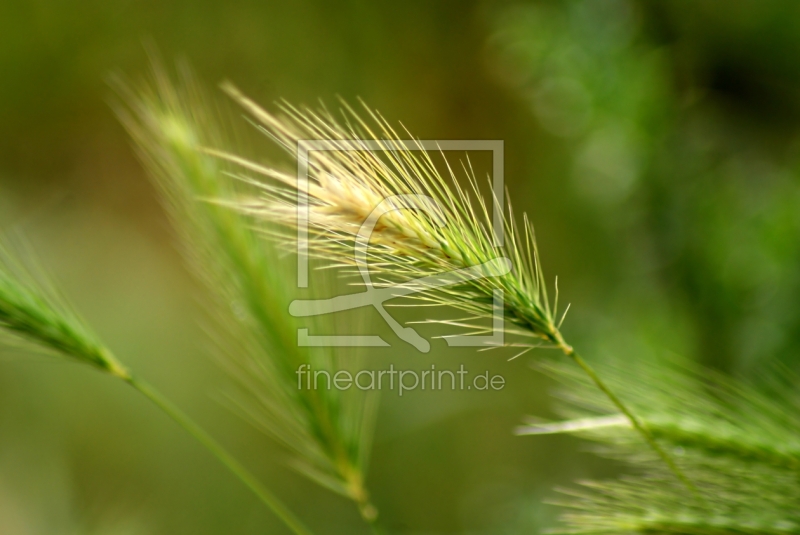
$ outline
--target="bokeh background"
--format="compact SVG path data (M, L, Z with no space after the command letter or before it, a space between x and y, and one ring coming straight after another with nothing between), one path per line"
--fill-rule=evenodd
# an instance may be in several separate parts
M547 276L559 275L562 302L573 303L564 331L592 359L640 360L675 352L732 375L750 376L774 360L794 367L800 347L800 136L800 5L792 0L693 1L575 0L523 2L368 2L359 0L274 2L5 0L0 7L0 223L5 232L24 232L37 251L39 260L118 355L173 398L259 474L320 533L365 533L354 507L285 469L278 448L217 402L228 382L204 350L199 291L181 262L167 219L110 106L109 74L120 71L135 81L150 69L143 42L154 43L164 58L185 58L209 89L229 78L262 103L284 98L298 104L361 98L423 139L504 139L506 180L516 211L527 211L535 224ZM284 528L204 450L135 393L88 369L9 349L0 352L0 534L280 534ZM430 356L392 356L410 367L436 362L503 373L509 386L499 393L386 395L382 403L370 476L374 498L391 533L535 533L553 524L557 509L541 503L556 496L551 489L579 478L611 476L620 468L589 453L571 437L515 438L510 431L526 415L553 416L552 383L532 369L535 352L508 363L500 354L451 351L439 344Z

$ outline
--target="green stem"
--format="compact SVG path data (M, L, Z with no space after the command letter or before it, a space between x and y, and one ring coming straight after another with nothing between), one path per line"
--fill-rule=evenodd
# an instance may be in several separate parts
M644 439L675 475L701 502L705 502L699 490L693 482L687 477L670 456L658 443L642 421L637 418L633 413L614 393L601 379L590 365L570 346L558 336L558 345L565 355L573 359L603 393L630 422L635 429Z
M386 533L381 524L378 517L377 510L371 502L367 499L358 503L359 510L363 519L371 529L373 535L384 535Z
M148 384L132 377L124 378L131 386L150 400L203 445L227 468L236 476L297 535L312 535L311 531L273 494L265 487L242 465L226 451L223 447L176 406Z
M374 535L382 535L385 533L379 521L379 516L377 508L371 503L368 492L365 486L363 476L360 470L350 468L348 464L341 473L348 486L349 496L355 503L363 520L370 528Z
M374 521L367 521L370 527L373 534L374 535L384 535L387 533L386 532L377 520L372 520Z

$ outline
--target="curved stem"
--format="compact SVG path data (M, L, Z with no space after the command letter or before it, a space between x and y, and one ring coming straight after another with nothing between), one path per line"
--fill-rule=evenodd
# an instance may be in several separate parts
M636 431L641 435L651 448L665 463L674 474L700 501L705 502L698 488L683 472L668 453L660 446L644 423L623 403L605 383L588 363L569 345L565 343L559 334L557 338L558 347L567 356L577 363L598 388L630 422Z
M123 379L156 405L204 446L227 468L242 482L268 507L278 516L295 535L312 535L311 531L273 494L265 487L241 464L233 457L213 438L195 423L186 414L147 383L129 376Z

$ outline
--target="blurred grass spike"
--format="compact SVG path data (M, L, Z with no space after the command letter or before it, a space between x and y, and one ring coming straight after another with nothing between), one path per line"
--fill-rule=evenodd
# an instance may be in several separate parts
M208 289L212 300L208 308L213 321L213 344L220 362L240 386L231 396L231 404L243 416L293 453L292 466L315 482L354 501L366 523L375 524L378 514L365 484L378 393L354 389L298 388L298 373L301 368L334 373L343 368L358 369L360 360L356 354L324 347L299 347L297 341L299 323L286 312L297 291L288 283L294 276L277 250L261 238L251 217L228 207L247 193L250 185L231 176L233 170L223 160L209 155L203 147L223 147L228 142L214 107L200 91L185 68L178 84L174 85L162 68L156 66L154 81L135 90L117 83L128 105L118 109L121 120L133 138L179 234L189 266ZM321 330L335 330L335 326L323 325ZM323 322L328 318L316 318L312 321Z
M28 342L33 342L44 348L75 361L90 365L112 375L125 380L130 378L129 372L99 341L96 336L73 309L41 275L36 275L13 256L6 246L0 245L0 326L8 333Z
M588 418L583 418L559 422L543 423L532 423L528 425L520 426L515 430L515 434L520 435L541 435L552 434L575 433L607 427L625 426L630 427L630 423L628 419L622 415L611 415Z
M688 476L704 490L704 502L686 501L684 489L664 474L663 466L616 415L607 416L614 408L605 397L587 391L587 378L560 363L542 363L545 372L563 383L561 413L570 420L561 423L524 426L520 434L547 432L578 433L581 437L601 444L600 454L635 465L639 474L613 481L581 483L581 488L562 491L565 497L557 503L566 508L558 533L659 533L679 535L690 533L722 534L743 533L797 534L800 529L800 487L797 480L800 475L800 401L795 393L800 380L785 370L772 370L758 387L718 375L689 362L673 357L638 365L606 366L601 370L609 383L626 397L648 428L669 450L677 453Z

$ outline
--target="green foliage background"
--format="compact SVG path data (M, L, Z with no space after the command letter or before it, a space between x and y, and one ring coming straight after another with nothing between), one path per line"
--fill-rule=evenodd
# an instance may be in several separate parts
M120 70L135 78L149 68L142 40L152 40L166 57L185 57L208 87L227 77L264 104L281 97L298 104L360 98L421 138L505 140L507 183L516 212L529 211L536 227L546 275L559 275L562 301L574 303L564 330L585 355L622 364L673 352L740 377L755 376L772 360L795 367L800 343L800 240L797 119L800 112L800 7L790 0L741 1L731 4L708 1L403 2L76 2L7 0L0 7L0 221L5 231L21 230L32 240L41 261L115 353L161 387L243 459L321 533L358 533L365 529L347 502L318 489L283 467L276 447L219 405L215 398L227 382L204 351L197 291L174 248L174 236L125 135L108 106L107 74ZM166 418L104 376L9 349L0 356L0 532L15 534L141 533L244 534L283 530L255 499ZM529 368L535 352L508 364L502 356L450 350L440 343L429 357L410 354L401 345L373 356L376 367L391 362L419 368L431 363L502 373L510 386L500 393L419 393L399 399L389 394L382 402L370 475L375 501L392 531L407 533L519 533L551 527L557 509L541 504L555 485L618 474L620 466L587 454L584 445L571 437L512 437L511 431L524 414L555 415L548 392L554 382Z

